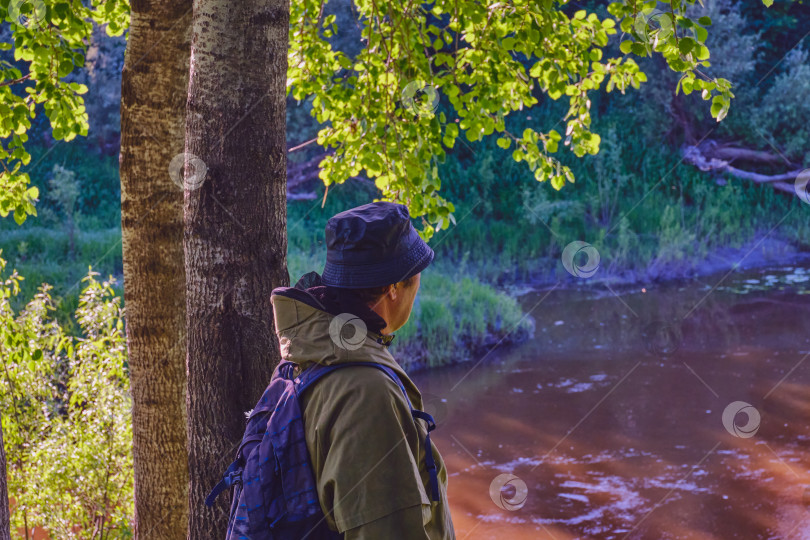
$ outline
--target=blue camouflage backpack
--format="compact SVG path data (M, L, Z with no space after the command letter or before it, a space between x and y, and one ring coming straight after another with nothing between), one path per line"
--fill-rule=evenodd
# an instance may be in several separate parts
M282 361L276 369L267 388L256 406L249 414L245 433L234 462L227 469L222 480L216 485L204 502L211 507L217 496L228 487L234 487L225 540L323 540L342 539L344 535L330 530L320 506L314 475L306 443L302 411L299 400L307 388L325 375L337 369L352 366L372 366L381 370L397 383L407 400L414 418L426 420L428 433L425 442L425 463L429 473L433 501L439 501L438 479L429 434L436 426L430 414L414 409L399 376L389 367L375 362L348 362L326 366L317 364L304 370L298 377L294 377L295 362Z

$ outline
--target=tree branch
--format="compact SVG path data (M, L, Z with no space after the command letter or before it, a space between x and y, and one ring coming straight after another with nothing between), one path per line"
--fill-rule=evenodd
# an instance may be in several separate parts
M30 73L20 78L2 82L0 82L0 87L7 86L20 83L25 81L31 78L32 74Z

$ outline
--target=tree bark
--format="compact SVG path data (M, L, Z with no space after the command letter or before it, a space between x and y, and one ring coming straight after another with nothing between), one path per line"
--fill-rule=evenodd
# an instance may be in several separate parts
M187 284L187 397L189 461L189 539L215 538L224 535L229 507L226 495L220 497L213 509L205 506L203 501L233 458L246 426L245 412L255 407L280 357L274 329L270 290L289 283L286 265L286 176L285 103L289 17L288 0L195 0L186 124L187 162L195 164L194 171L186 167L185 230L184 238ZM207 171L204 180L198 172Z
M2 422L0 417L0 540L10 540L10 514L8 494L7 483L6 459L4 447L2 426Z
M120 173L121 181L123 256L127 338L133 407L133 445L135 476L135 539L182 540L187 536L187 498L188 480L185 414L185 283L183 251L182 184L173 182L169 170L174 156L184 152L185 112L190 52L191 0L133 0L130 31L122 76Z

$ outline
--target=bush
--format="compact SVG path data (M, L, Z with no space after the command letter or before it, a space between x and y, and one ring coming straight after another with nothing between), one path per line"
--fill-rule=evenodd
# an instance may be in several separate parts
M52 315L55 309L48 285L43 285L37 295L17 314L9 301L20 293L20 277L16 271L0 283L0 360L3 370L0 376L0 407L4 412L2 423L7 451L10 496L15 500L12 510L12 530L26 529L26 538L34 527L47 529L52 538L62 539L131 538L133 534L134 501L131 412L122 311L110 281L98 282L93 271L88 275L75 313L82 335L77 338L68 336ZM0 258L0 277L5 269L6 262Z
M768 135L779 147L783 148L786 156L806 166L810 166L810 117L810 102L807 98L810 93L810 65L807 51L797 48L790 52L785 58L785 70L776 77L773 85L766 94L760 108L756 110L756 120L762 132Z
M515 299L474 278L463 275L463 269L453 269L449 265L439 264L433 268L429 267L422 275L421 286L410 318L407 324L396 333L397 337L392 345L392 352L402 365L410 369L448 365L467 361L497 343L510 343L519 342L527 338L533 330L533 321L523 315L523 311Z

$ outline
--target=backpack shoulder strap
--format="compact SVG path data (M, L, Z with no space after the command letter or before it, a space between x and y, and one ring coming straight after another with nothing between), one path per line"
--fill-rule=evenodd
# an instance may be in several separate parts
M299 396L314 383L323 376L337 369L354 366L367 366L377 368L384 372L398 385L406 399L410 408L414 409L401 380L394 370L389 367L376 362L356 362L345 362L329 365L323 365L317 364L303 371L295 380L297 391Z
M429 413L415 409L399 376L392 368L376 362L344 362L326 366L317 364L305 370L295 379L296 393L299 397L309 387L323 376L337 369L353 366L368 366L378 368L389 376L400 388L408 404L413 418L424 420L427 424L427 432L425 440L425 457L426 467L429 473L433 501L439 501L438 477L437 470L432 450L432 444L430 438L430 433L436 426L435 421Z

